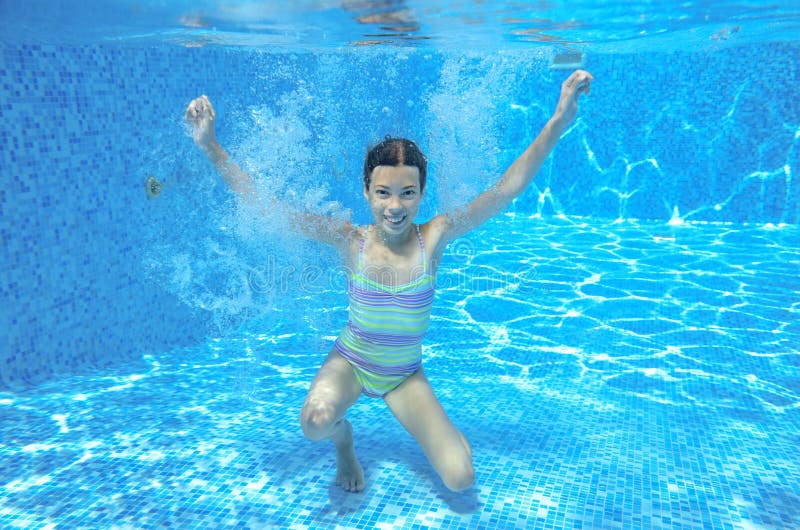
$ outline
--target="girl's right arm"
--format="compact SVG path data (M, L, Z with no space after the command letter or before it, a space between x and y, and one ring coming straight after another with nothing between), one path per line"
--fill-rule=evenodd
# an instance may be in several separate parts
M258 195L255 184L251 176L246 173L231 159L229 155L216 140L214 124L215 112L207 96L203 95L193 100L188 106L184 118L192 127L192 135L195 142L206 155L231 189L249 205L260 208L262 212L277 212L285 217L291 226L295 227L307 237L333 246L341 250L345 250L354 228L350 222L337 220L331 217L309 213L293 207L273 198L263 198Z

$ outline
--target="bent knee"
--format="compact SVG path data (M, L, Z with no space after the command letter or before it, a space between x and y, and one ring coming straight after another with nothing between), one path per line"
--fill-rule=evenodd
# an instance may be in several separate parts
M308 438L315 441L319 441L328 437L336 421L335 412L333 407L324 402L314 400L306 402L301 411L301 424L304 435Z
M474 482L475 474L471 459L464 459L463 461L452 464L442 471L440 475L446 487L454 492L462 491L470 487Z

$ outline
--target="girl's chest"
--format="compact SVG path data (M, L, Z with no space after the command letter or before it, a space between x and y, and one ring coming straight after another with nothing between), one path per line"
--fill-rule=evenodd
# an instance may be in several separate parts
M348 267L351 273L356 273L372 281L388 286L398 286L413 282L423 276L427 269L419 243L405 246L395 249L391 249L374 243L365 245L358 244L351 249Z
M421 253L412 251L402 254L395 253L384 250L373 249L370 253L365 252L362 256L360 273L364 277L387 286L397 286L412 282L420 278L425 271Z

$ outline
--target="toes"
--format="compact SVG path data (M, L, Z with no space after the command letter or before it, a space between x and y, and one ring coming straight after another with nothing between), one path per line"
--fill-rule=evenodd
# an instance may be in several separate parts
M337 485L346 491L351 492L360 492L363 488L365 486L356 479L347 479L341 478L336 481Z

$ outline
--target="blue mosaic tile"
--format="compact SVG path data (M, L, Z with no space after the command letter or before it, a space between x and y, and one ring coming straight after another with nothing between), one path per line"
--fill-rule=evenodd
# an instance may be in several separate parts
M796 63L797 45L781 44L731 48L703 54L596 55L587 64L598 80L576 126L567 134L532 186L489 231L463 240L446 258L426 354L426 368L442 401L475 448L476 484L461 495L448 492L419 449L379 402L363 400L352 409L357 448L370 486L355 496L336 490L331 447L304 440L296 420L310 380L347 312L340 291L330 291L333 274L308 283L297 297L288 290L309 258L328 267L331 258L318 248L231 229L237 219L229 196L185 134L180 116L190 98L209 93L220 115L219 134L245 167L279 189L319 182L301 179L325 167L329 199L356 208L359 164L348 159L386 132L416 136L431 156L432 180L427 216L476 191L530 140L532 124L543 123L560 80L535 57L385 51L301 53L204 48L1 44L0 49L0 239L3 245L0 320L0 526L12 528L649 528L794 528L800 525L799 351L797 226L800 198L796 141L800 112L792 83L782 83L782 66ZM266 286L257 282L271 247L293 254L279 257L288 282ZM164 182L164 196L148 202L142 188L151 174ZM658 99L630 97L640 86L665 87ZM291 151L277 149L276 132L298 135ZM278 181L270 168L278 159L289 178ZM532 73L524 83L512 83L521 68ZM459 180L465 170L477 170L476 178Z
M304 395L330 340L318 341L322 328L275 334L271 317L254 321L234 336L147 356L141 365L121 365L87 375L66 377L25 391L0 394L0 427L4 440L0 498L3 525L39 528L54 524L76 527L100 526L258 528L748 528L792 528L800 522L797 410L798 335L770 299L779 292L788 308L799 304L797 277L774 281L796 253L786 243L797 238L796 228L685 226L675 232L675 240L654 246L661 224L605 224L593 219L590 230L604 234L585 238L586 224L562 226L510 215L475 235L474 254L465 258L479 263L506 238L533 235L517 244L516 256L495 259L499 268L535 258L543 271L557 272L562 264L578 272L566 278L573 290L536 291L537 297L522 297L512 276L485 292L454 282L440 289L425 355L427 372L442 403L473 445L476 483L464 493L448 492L415 443L378 400L361 399L349 413L369 486L362 494L347 494L334 486L335 464L331 444L310 442L301 435L297 418ZM698 335L690 308L699 303L717 307L718 316L748 308L770 320L772 328L761 336L738 319L718 320L710 331ZM713 249L717 259L730 263L757 263L777 276L760 276L764 288L751 291L749 268L699 275L696 262ZM474 318L482 313L463 299L494 296L500 311L511 300L528 303L530 318L519 311L507 322ZM659 298L662 305L636 315L627 311L583 319L572 307L582 298L582 311L604 304L608 293L621 304L640 308L642 299ZM324 292L317 306L305 308L309 320L324 329L336 292ZM595 258L597 240L609 249L639 248L639 256L616 257L619 268ZM645 325L663 315L679 319L677 329ZM634 280L654 270L664 270L667 284ZM666 266L667 258L688 249L696 257ZM561 243L575 238L586 240L565 255ZM726 309L724 291L736 292L736 303ZM634 279L629 286L617 280L626 274ZM587 280L604 289L584 290Z

